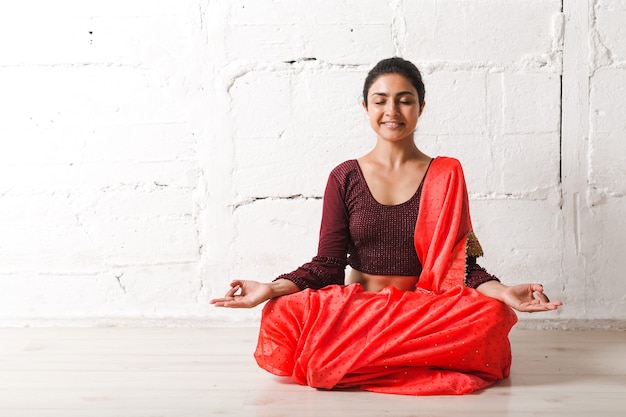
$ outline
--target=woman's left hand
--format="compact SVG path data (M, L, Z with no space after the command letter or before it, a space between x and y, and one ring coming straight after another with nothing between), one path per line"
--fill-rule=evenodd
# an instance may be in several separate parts
M521 312L535 312L555 310L563 304L559 301L551 302L545 294L542 284L523 284L511 286L507 286L497 281L493 280L482 284L476 289L484 295L496 299Z
M535 312L555 310L563 303L559 301L550 301L548 297L544 294L544 290L542 284L521 284L512 286L504 286L500 295L500 299L509 306L521 312Z

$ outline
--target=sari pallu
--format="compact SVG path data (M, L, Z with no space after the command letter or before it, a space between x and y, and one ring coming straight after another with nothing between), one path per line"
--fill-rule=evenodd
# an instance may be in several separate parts
M378 392L412 395L461 394L481 389L509 375L511 356L508 334L517 317L510 308L464 285L466 256L479 256L481 249L472 232L466 187L460 163L452 158L436 158L432 163L424 183L415 235L415 247L423 268L416 291L403 292L389 286L379 293L364 292L359 284L344 286L332 285L316 291L308 290L270 300L264 308L255 358L260 367L278 376L288 376L300 384L326 389L354 388Z

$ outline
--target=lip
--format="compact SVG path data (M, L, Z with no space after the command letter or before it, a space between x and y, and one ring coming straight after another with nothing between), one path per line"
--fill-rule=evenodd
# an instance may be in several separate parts
M403 124L402 122L396 121L384 121L386 122L381 122L382 125L384 125L389 128L398 128L402 126Z

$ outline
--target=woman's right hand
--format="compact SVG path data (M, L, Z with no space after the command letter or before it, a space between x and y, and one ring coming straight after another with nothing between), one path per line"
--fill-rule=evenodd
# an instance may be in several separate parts
M274 296L274 292L272 288L271 284L248 280L236 280L230 283L231 288L223 297L210 300L210 303L218 307L241 308L252 308L268 300Z

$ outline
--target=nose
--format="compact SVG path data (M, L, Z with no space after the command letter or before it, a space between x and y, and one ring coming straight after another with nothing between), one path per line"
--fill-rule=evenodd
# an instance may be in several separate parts
M396 100L388 100L385 107L385 113L388 115L394 115L398 113L398 104L394 101Z

